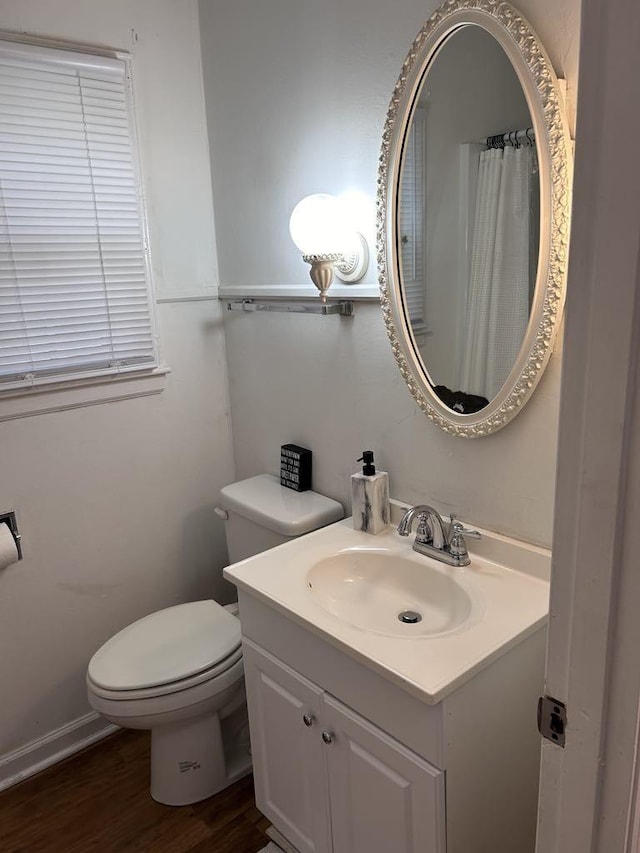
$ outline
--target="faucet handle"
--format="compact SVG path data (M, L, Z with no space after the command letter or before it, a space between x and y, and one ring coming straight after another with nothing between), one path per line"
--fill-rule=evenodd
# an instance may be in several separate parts
M450 517L450 535L452 539L455 535L479 540L483 537L479 530L465 528L461 522L457 520L455 515L453 513Z
M433 534L431 526L429 522L429 516L427 512L421 512L418 516L418 525L416 529L416 541L423 544L432 544L433 540Z
M464 535L464 526L458 521L451 519L449 535L448 550L451 555L458 558L464 558L468 563L468 551Z
M481 535L479 531L465 528L463 524L452 515L450 518L450 526L448 550L451 555L460 558L464 558L468 564L468 551L465 539L470 538L480 539Z

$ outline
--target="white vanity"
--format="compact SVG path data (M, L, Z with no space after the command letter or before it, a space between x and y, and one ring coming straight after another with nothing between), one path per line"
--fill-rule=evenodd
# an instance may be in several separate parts
M471 553L471 566L453 568L411 551L411 541L398 536L394 525L376 537L353 530L348 519L225 569L225 576L238 586L257 805L289 843L301 853L530 853L534 847L540 741L536 724L536 701L542 690L548 591L549 552L486 532ZM406 608L424 614L423 621L408 625L397 618Z

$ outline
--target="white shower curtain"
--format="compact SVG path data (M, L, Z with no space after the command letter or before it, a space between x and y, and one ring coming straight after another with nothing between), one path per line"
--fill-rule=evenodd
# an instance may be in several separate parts
M535 150L529 147L507 146L503 149L489 149L481 153L480 157L467 298L467 324L459 387L465 392L483 396L490 400L494 398L506 379L519 352L528 322L530 301L530 181Z

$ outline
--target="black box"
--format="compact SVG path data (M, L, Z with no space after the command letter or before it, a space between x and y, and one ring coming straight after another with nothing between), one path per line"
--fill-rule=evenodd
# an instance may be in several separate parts
M281 446L280 485L301 492L311 489L312 459L312 451L294 444L286 444Z

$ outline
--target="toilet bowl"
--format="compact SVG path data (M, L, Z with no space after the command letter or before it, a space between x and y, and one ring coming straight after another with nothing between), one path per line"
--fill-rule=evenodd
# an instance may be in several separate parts
M178 605L147 615L116 634L97 651L89 663L86 680L89 701L94 710L120 727L151 730L151 796L166 805L184 805L208 798L251 771L251 762L243 676L240 624L237 605L222 606L211 599ZM342 518L343 512L341 504L310 491L299 493L281 487L276 477L261 475L223 488L220 513L224 514L230 559L234 562Z
M167 805L184 805L211 796L245 774L251 768L245 722L245 744L236 744L236 755L232 756L228 743L226 754L222 730L225 720L235 712L244 710L244 687L239 620L231 608L223 608L211 599L168 608L139 620L112 637L91 659L87 672L87 689L91 706L111 722L126 728L152 730L151 793L154 799Z

